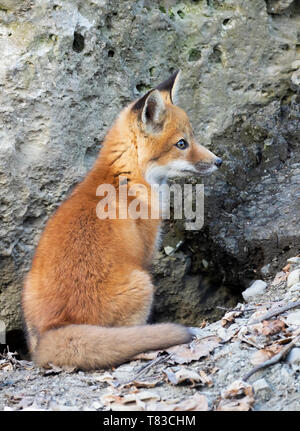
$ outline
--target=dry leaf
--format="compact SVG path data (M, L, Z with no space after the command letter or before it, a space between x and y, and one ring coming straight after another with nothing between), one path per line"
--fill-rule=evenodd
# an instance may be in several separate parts
M222 398L228 398L228 399L232 398L239 397L242 395L248 396L252 396L253 394L253 390L251 385L241 380L236 380L228 386L228 387L222 394Z
M291 265L289 264L286 265L286 266L282 268L282 271L285 272L289 272L290 270Z
M106 372L105 372L102 374L93 375L93 380L100 383L106 383L114 387L119 386L119 382L117 381L115 377L113 377L110 373Z
M122 385L122 387L127 387L134 386L137 388L152 388L154 387L162 381L164 379L160 376L156 376L152 377L148 377L144 379L133 380Z
M133 357L132 360L153 360L157 358L158 354L158 353L162 352L159 350L155 350L157 351L151 351L143 353L141 353Z
M169 363L182 365L181 364L189 363L195 360L198 360L202 357L208 356L210 352L216 348L222 340L220 337L214 336L212 335L193 341L190 345L188 344L173 346L163 351L162 350L152 351L144 353L137 355L132 359L136 360L139 359L152 360L156 359L159 355L165 352L171 354L171 358L168 361Z
M59 367L52 364L49 364L49 367L43 369L42 373L44 376L49 375L56 375L61 373L62 371L63 373L63 369Z
M3 363L0 363L0 370L5 371L12 371L13 369L13 365L9 362L3 361Z
M153 400L160 400L160 397L155 393L151 391L140 391L142 392L137 392L139 393L134 395L140 400L146 401Z
M276 340L276 342L275 343L279 345L284 345L290 343L293 339L292 335L294 334L290 332L291 333L286 333L286 338L280 339L281 340Z
M17 362L19 363L19 365L23 368L27 370L32 370L36 367L34 367L32 362L31 361L21 360Z
M248 323L251 324L251 322L255 321L256 320L261 318L268 310L268 308L266 307L262 307L264 308L261 308L257 311L252 314L250 319Z
M9 371L14 370L19 363L19 361L14 357L19 354L16 352L5 351L4 353L0 353L0 369L3 371Z
M77 371L76 367L71 367L67 366L59 367L49 363L50 364L46 367L43 367L43 369L42 373L44 376L49 375L54 375L59 374L62 372L73 373L76 369Z
M250 326L250 331L256 334L262 334L263 326L263 325L261 322Z
M193 361L198 360L203 357L208 356L210 352L211 352L219 345L220 341L222 341L220 337L214 336L209 336L192 342L190 346L188 344L184 345L175 346L170 348L166 350L172 357L167 361L171 363L182 364L189 363Z
M283 330L286 326L286 325L282 320L278 319L274 320L270 320L270 321L266 320L262 322L252 326L251 330L253 330L257 333L262 335L269 336L277 334Z
M182 401L174 403L174 401L166 400L165 402L161 402L154 404L147 404L147 410L158 411L206 411L210 410L208 406L208 402L205 396L197 393L196 394Z
M254 403L254 399L249 397L244 397L244 398L236 400L221 400L218 405L217 407L217 411L249 411Z
M174 405L172 411L209 411L207 398L203 395L196 393L195 395L181 402L176 405Z
M163 371L166 375L168 379L173 385L177 385L183 383L188 383L192 385L193 386L195 386L195 383L203 382L203 380L199 374L196 371L186 368L181 367L178 371L173 372L175 371L171 368L168 368Z
M150 391L136 391L135 393L131 393L122 395L112 394L108 394L101 397L101 402L112 410L115 411L143 411L147 410L147 403L152 403L160 400L160 397L156 394Z
M217 407L217 411L249 411L254 402L253 390L251 385L243 381L237 380L232 383L222 394L222 397Z
M239 330L239 331L237 335L240 340L246 343L259 349L263 348L264 346L259 344L257 337L253 336L253 334L247 335L249 329L246 325Z
M281 351L283 347L277 344L273 344L273 345L257 351L252 355L250 362L255 366L260 364L268 360Z
M240 316L242 313L242 311L230 311L225 314L221 321L222 326L226 326L229 322L230 323L234 322L236 317Z
M200 370L199 373L201 377L203 383L207 385L209 387L213 386L213 380L202 370Z

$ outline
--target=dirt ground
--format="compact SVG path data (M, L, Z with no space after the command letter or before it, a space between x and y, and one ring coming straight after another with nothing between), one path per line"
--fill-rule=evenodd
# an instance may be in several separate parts
M63 370L54 367L48 370L36 368L32 362L16 359L16 355L10 352L0 356L0 410L8 411L15 410L79 410L83 411L98 410L194 411L199 410L243 410L300 411L300 258L295 256L273 280L266 280L267 286L260 291L249 292L247 302L237 305L233 310L224 310L224 318L212 324L203 323L202 328L194 328L196 339L189 345L177 346L166 351L145 353L133 360L114 369L91 372L84 372L76 370Z

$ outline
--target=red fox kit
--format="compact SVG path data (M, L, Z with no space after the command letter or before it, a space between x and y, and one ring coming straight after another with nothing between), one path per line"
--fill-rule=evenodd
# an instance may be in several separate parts
M172 323L146 325L151 306L154 287L147 269L154 251L156 238L160 223L160 219L98 219L96 209L99 199L95 193L100 184L110 184L116 187L118 193L118 176L125 175L130 184L142 184L149 189L153 183L160 183L169 177L194 173L205 174L213 171L223 162L207 149L196 143L187 115L183 110L173 104L179 77L177 71L167 80L122 111L105 138L100 154L93 168L48 222L42 235L23 289L22 304L29 348L33 359L39 367L50 364L88 369L104 368L117 365L144 351L164 348L191 341L191 335L188 328Z

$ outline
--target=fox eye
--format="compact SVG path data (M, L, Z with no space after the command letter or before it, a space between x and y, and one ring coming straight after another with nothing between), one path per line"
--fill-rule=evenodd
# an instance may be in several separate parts
M182 150L186 149L189 145L187 141L183 139L181 139L174 145L181 150Z

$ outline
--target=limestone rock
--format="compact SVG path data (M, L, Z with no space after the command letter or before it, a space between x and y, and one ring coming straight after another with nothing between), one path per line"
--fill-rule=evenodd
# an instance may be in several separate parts
M247 302L252 300L256 297L262 295L265 291L267 287L267 283L261 280L256 280L249 288L242 292L242 295L245 301Z
M253 382L253 388L255 393L257 393L261 391L270 391L270 387L267 382L264 378L260 379L259 379Z
M291 287L295 284L299 283L300 281L300 269L296 269L290 273L287 280L287 287Z
M288 259L287 258L287 263L293 264L296 265L300 265L300 257L292 257Z
M290 352L287 357L287 361L290 363L296 364L300 364L300 348L298 347L294 347Z
M295 0L266 0L267 4L267 9L269 13L277 14L281 14L282 13L290 6L291 6L294 1Z
M233 293L239 293L254 276L253 269L260 269L278 255L280 260L298 253L299 233L300 124L298 87L291 85L292 64L300 60L299 45L300 8L297 1L285 8L287 1L275 2L281 13L275 16L263 0L250 1L234 0L206 2L183 1L179 3L143 0L115 2L107 0L63 0L25 1L0 0L0 117L0 199L1 211L0 234L0 316L9 330L20 328L20 293L23 279L29 268L36 244L48 218L92 166L107 131L120 109L179 68L183 69L182 86L179 92L179 104L188 111L198 140L224 159L222 169L215 176L205 180L205 226L200 232L186 232L182 226L167 225L166 231L176 236L174 244L167 241L165 245L176 246L179 240L185 240L182 249L189 261L188 269L179 274L173 292L180 292L177 299L168 294L171 279L161 276L159 264L154 273L168 318L180 320L193 324L205 317L221 303L232 301ZM182 312L178 309L189 288L197 301L186 301ZM203 260L209 263L207 268L202 265Z
M288 325L294 326L300 326L300 311L297 311L289 313L286 319Z

